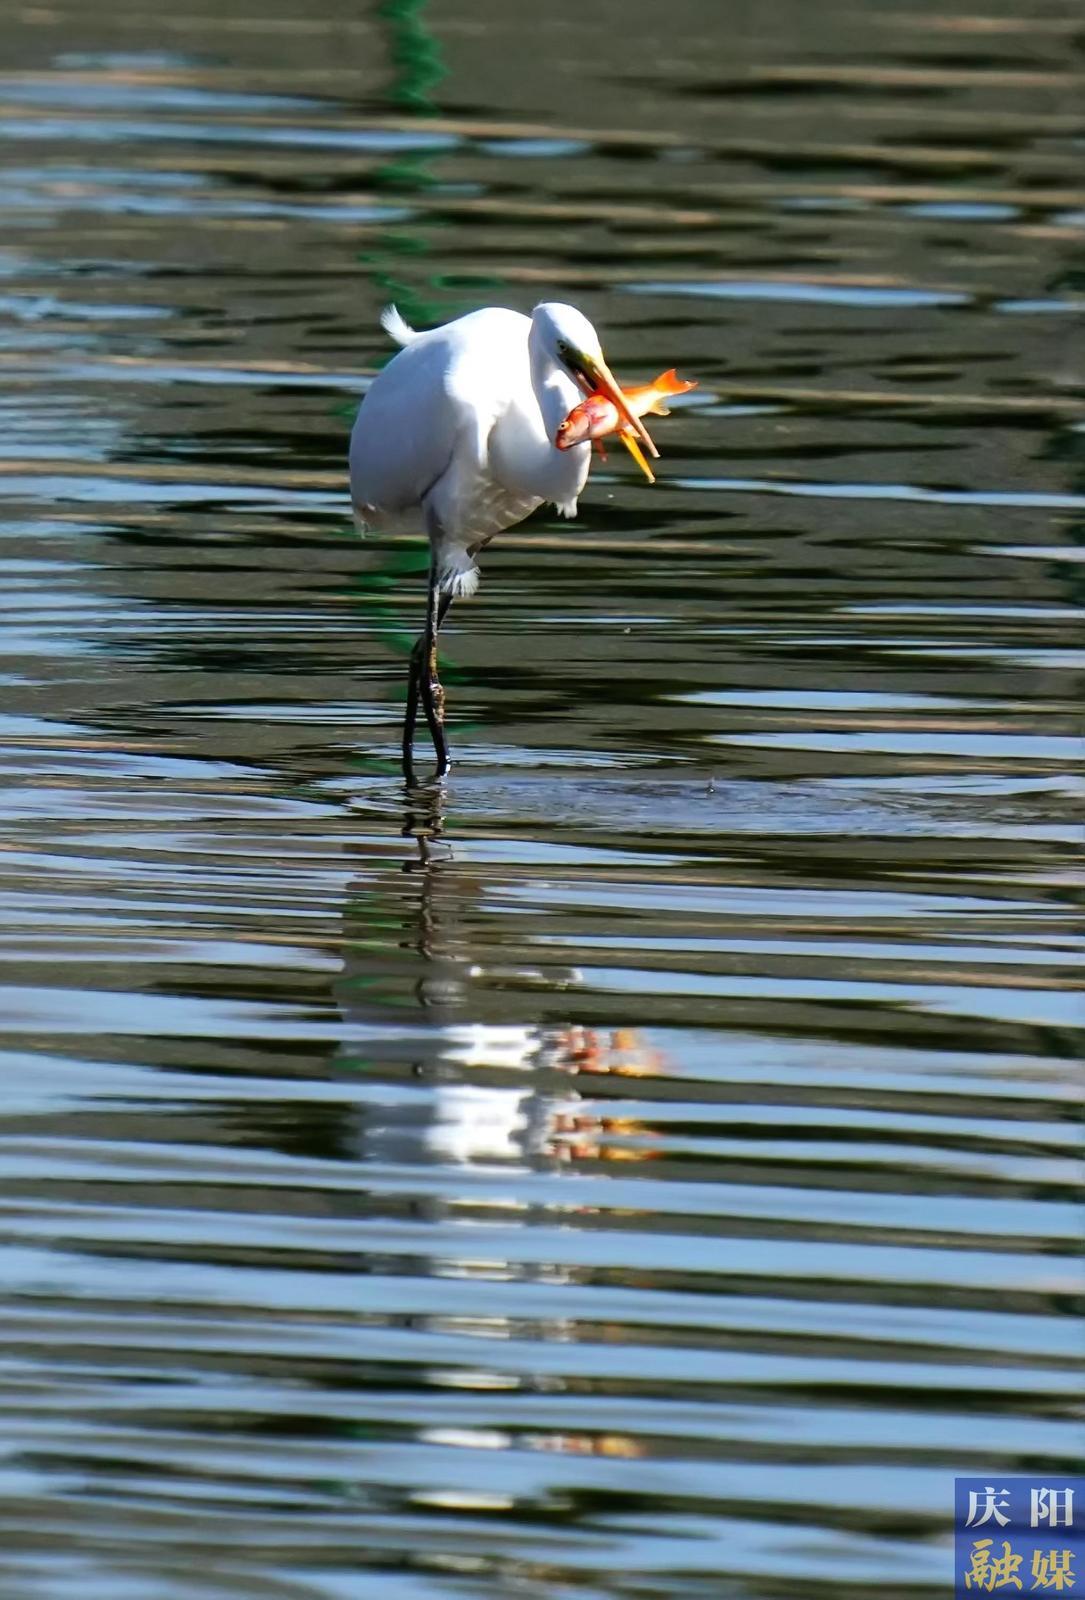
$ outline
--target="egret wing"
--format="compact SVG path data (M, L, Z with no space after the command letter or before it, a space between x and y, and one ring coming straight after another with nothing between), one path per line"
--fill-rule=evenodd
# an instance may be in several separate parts
M350 443L350 474L352 501L361 514L387 518L419 507L431 488L448 468L462 421L460 405L447 392L448 351L442 341L423 336L404 348L375 379L359 408Z
M394 517L420 506L451 466L458 478L469 478L486 468L487 441L491 427L509 404L510 388L526 369L526 346L529 318L502 308L486 308L424 333L412 333L401 320L392 326L413 334L408 342L374 381L360 408L352 434L350 457L352 497L359 511Z

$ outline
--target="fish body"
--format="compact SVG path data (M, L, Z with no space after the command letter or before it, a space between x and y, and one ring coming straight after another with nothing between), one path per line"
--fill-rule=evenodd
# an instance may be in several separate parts
M585 440L596 440L617 428L621 420L616 407L605 395L592 394L574 408L559 426L555 439L557 449L567 449Z
M586 440L595 441L612 432L631 433L628 423L623 422L617 408L607 396L598 392L590 395L573 409L559 426L555 439L556 448L564 450ZM630 411L639 417L649 414L664 416L668 414L665 400L673 395L685 393L697 386L696 382L679 379L673 367L658 376L653 382L622 390Z

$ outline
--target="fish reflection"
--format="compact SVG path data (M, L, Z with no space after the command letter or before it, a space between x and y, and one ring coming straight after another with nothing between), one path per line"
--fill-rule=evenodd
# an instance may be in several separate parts
M656 1075L665 1070L664 1057L636 1028L595 1029L573 1021L554 1023L525 1020L525 989L574 992L581 976L572 968L480 963L470 930L477 922L485 883L477 868L459 858L445 835L444 796L440 786L409 786L402 834L409 843L403 862L402 892L395 906L373 900L368 877L360 878L347 914L346 969L337 999L350 1022L398 1021L422 1014L424 1026L411 1036L409 1070L419 1089L369 1109L360 1137L365 1159L398 1163L562 1165L588 1160L641 1161L654 1157L651 1131L633 1117L611 1115L577 1080ZM400 918L400 937L391 941L386 930L393 915ZM380 927L379 940L366 926Z
M422 1442L442 1446L473 1449L504 1450L517 1448L553 1454L586 1457L591 1456L625 1460L643 1459L649 1452L645 1441L623 1433L560 1432L556 1431L515 1433L506 1430L457 1427L426 1427L418 1430L417 1438Z

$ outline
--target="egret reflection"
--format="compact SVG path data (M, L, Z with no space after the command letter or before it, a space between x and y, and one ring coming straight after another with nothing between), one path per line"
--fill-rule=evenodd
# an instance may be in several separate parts
M447 837L444 788L433 783L407 787L402 834L405 845L397 898L389 899L387 876L377 897L368 872L362 872L347 903L344 972L336 987L337 1000L348 1025L403 1023L409 1040L409 1058L389 1066L401 1080L406 1070L418 1090L367 1108L358 1135L361 1158L377 1162L561 1167L584 1161L642 1161L654 1157L653 1132L637 1119L608 1113L605 1100L591 1092L593 1079L658 1076L667 1070L664 1056L639 1029L627 1027L592 1028L573 1018L560 1022L526 1018L525 991L574 996L583 979L574 967L509 960L505 951L493 963L483 959L470 930L479 923L488 879L471 860L469 848ZM394 942L387 933L392 920L398 923Z

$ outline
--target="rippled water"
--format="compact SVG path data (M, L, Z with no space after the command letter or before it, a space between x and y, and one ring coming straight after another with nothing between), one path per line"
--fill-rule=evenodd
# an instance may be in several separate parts
M1072 3L856 5L549 4L535 17L475 0L144 5L58 0L5 10L0 105L3 638L3 1443L2 1600L420 1600L424 1597L926 1596L948 1592L953 1473L1060 1469L1078 1459L1080 1233L1078 811L1081 643L1083 99L1082 18ZM614 367L631 381L674 364L702 387L656 434L665 454L655 490L612 454L570 526L545 513L488 551L479 599L451 613L445 669L458 763L445 795L404 796L396 761L407 651L422 618L422 542L355 538L345 495L345 440L359 393L388 352L375 316L390 297L422 324L494 300L526 308L545 294L575 299L602 328Z

